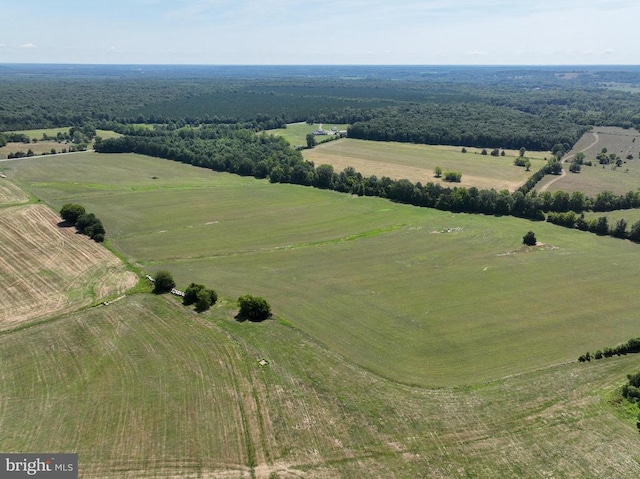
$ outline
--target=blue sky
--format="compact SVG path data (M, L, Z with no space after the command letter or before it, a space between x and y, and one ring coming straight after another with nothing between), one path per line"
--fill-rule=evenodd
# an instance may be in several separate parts
M4 0L0 33L0 62L154 64L595 64L640 64L640 49L636 31L640 29L640 2L636 0L380 0L95 0L48 2L41 0Z

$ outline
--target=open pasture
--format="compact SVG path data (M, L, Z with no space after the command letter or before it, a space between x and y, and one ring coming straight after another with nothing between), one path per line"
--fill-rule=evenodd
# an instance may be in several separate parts
M70 144L60 143L53 141L39 141L35 143L30 143L10 142L0 148L0 159L4 159L8 158L8 155L12 153L22 152L26 154L30 148L35 155L50 154L53 148L58 154L64 149L68 149Z
M311 133L320 128L320 124L316 124L310 125L305 122L300 123L288 124L286 128L267 130L266 133L284 137L293 147L306 147L307 144L306 139L307 134ZM333 127L338 131L348 129L348 124L322 124L322 128L327 131L330 131ZM333 139L333 135L320 135L316 137L316 142L321 143L328 140Z
M7 143L4 147L0 147L0 159L6 159L10 153L22 152L26 153L31 148L35 155L50 154L53 148L57 153L61 153L63 149L67 150L73 145L68 142L59 142L55 140L41 140L44 134L51 138L55 137L59 133L68 133L70 128L50 128L48 129L20 130L11 133L21 133L26 135L33 140L38 141L29 143L11 142ZM122 136L121 134L107 130L96 130L96 135L106 139Z
M640 209L623 209L621 210L617 210L606 212L585 212L584 215L586 220L596 219L603 216L607 217L609 226L612 227L618 220L623 219L628 223L628 231L632 225L640 220Z
M24 130L17 130L9 132L11 133L20 133L26 135L33 140L34 139L40 141L45 135L50 138L56 137L58 133L68 134L71 127L59 127L57 128L36 129ZM104 139L112 138L121 136L120 134L112 131L106 130L101 130L96 130L96 135L101 137Z
M137 279L134 274L126 271L120 261L106 249L84 236L76 234L75 229L59 227L60 218L45 205L27 205L0 208L0 275L2 282L3 293L0 297L0 329L10 329L30 320L43 319L88 305L97 299L120 293L134 285Z
M568 192L581 191L590 196L594 196L598 193L607 190L611 191L616 194L623 194L629 191L635 191L640 183L640 134L637 130L612 127L595 127L592 131L584 134L574 147L565 157L570 161L577 152L584 152L586 156L585 161L591 161L593 166L583 166L580 173L569 173L569 164L565 163L564 167L566 174L548 187L549 191L554 192L559 190ZM607 148L607 155L614 153L623 160L621 168L614 165L600 165L596 158L603 148ZM548 176L539 183L538 190L557 177ZM630 154L633 155L633 159L627 161L626 157Z
M425 385L451 385L482 382L563 361L572 361L595 344L617 344L637 334L639 298L627 293L638 285L636 244L518 219L455 214L397 204L378 198L364 198L290 185L277 185L254 179L216 173L173 162L134 155L101 155L89 153L72 157L74 168L58 168L55 161L35 160L14 165L14 176L31 192L56 206L73 198L103 219L112 246L125 256L142 264L149 273L168 267L182 288L194 281L212 286L224 297L234 299L249 292L268 298L277 314L357 364L397 381ZM544 245L533 249L521 248L522 236L531 228ZM561 285L574 285L571 294ZM160 177L151 181L151 171Z
M32 129L26 130L15 130L8 133L17 133L27 135L30 139L41 140L45 134L48 137L56 137L58 133L64 134L68 134L70 127L59 127L55 128Z
M640 366L635 356L584 364L572 362L469 388L428 389L397 384L356 366L307 335L276 320L258 324L235 322L229 304L218 305L210 312L198 316L172 298L137 295L39 326L0 336L0 361L9 366L0 372L1 449L5 451L38 450L65 450L79 453L81 477L117 479L127 477L238 479L252 477L259 479L409 477L439 478L496 477L539 478L541 470L566 478L636 477L640 472L638 452L640 441L633 418L612 400L628 372Z
M371 141L351 139L342 139L337 141L326 143L303 152L304 157L316 165L331 164L338 173L347 167L352 167L366 176L375 175L379 178L385 176L394 179L407 179L424 184L441 182L444 186L461 186L514 191L527 180L530 175L544 165L544 158L549 153L531 152L526 154L532 164L530 173L521 167L514 166L513 162L518 153L507 149L504 156L481 155L481 149L467 148L467 153L461 153L461 147L420 145L404 143ZM443 178L436 178L434 172L437 165L445 171L449 170L462 172L462 179L460 183L446 183Z

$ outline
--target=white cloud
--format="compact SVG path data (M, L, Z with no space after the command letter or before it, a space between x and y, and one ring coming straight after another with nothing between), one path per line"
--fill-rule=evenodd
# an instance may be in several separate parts
M112 46L106 49L107 53L118 53L122 52L117 48L118 47Z
M21 44L21 48L26 49L32 49L36 48L36 45L32 43L26 43L22 45Z

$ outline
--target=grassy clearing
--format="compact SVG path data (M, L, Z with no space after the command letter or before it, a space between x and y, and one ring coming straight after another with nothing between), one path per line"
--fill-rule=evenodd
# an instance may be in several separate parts
M306 147L307 144L306 139L307 134L311 133L320 128L319 124L310 125L306 123L287 124L287 128L282 128L270 130L266 133L284 137L294 147L299 146ZM322 129L329 131L334 127L337 131L346 130L348 126L347 124L322 124ZM316 142L319 143L332 139L332 136L316 136Z
M628 293L637 286L637 245L523 220L452 214L289 185L275 185L135 155L87 154L12 162L7 173L29 191L56 207L71 199L87 206L106 223L113 247L153 269L169 266L181 286L195 280L217 288L222 301L207 313L197 315L173 298L138 295L0 336L0 446L3 451L52 450L79 452L81 477L247 478L410 477L441 478L552 476L570 478L638 477L640 439L633 419L618 402L617 390L640 365L637 355L585 364L576 362L578 354L637 336L636 300ZM245 291L266 296L274 308L276 319L257 324L236 322L234 299ZM523 250L519 243L528 228L547 246ZM468 385L433 389L399 383Z
M591 132L585 134L569 154L575 153L583 150L586 155L585 161L592 161L594 166L583 166L581 172L577 174L568 172L568 164L564 165L567 173L563 178L553 183L548 190L553 192L560 190L569 192L576 191L581 191L588 195L593 196L607 189L617 194L623 194L629 191L635 191L640 183L640 134L637 130L608 127L597 127ZM608 153L616 153L624 162L621 167L615 168L610 165L599 165L596 157L605 147ZM538 185L541 187L553 178L546 178ZM634 160L625 159L628 154L633 154Z
M604 216L608 217L608 222L610 227L614 225L617 220L624 219L628 224L628 229L635 223L640 220L640 209L628 209L626 210L617 210L609 212L585 212L585 217L587 220L594 219Z
M396 477L454 478L485 477L539 478L541 472L568 478L636 477L640 472L637 456L640 440L633 420L620 413L615 390L626 381L625 374L640 367L635 355L586 365L575 362L468 388L427 389L398 385L353 365L302 332L276 320L258 324L238 323L232 319L233 307L223 304L200 316L179 305L174 298L138 295L32 328L0 336L0 361L8 366L0 371L1 450L62 450L78 452L82 478L159 477L261 478ZM267 359L267 366L259 366L259 359Z
M68 134L71 127L60 127L58 128L37 129L27 130L19 130L8 132L11 133L18 133L27 135L29 138L34 139L40 141L45 134L48 137L56 137L58 133ZM112 138L122 136L118 133L112 131L106 130L96 130L96 134L104 139Z
M70 127L60 127L56 128L37 129L25 130L15 130L8 133L15 133L24 134L28 136L29 138L39 140L45 135L49 137L56 137L58 133L68 134Z
M505 151L505 156L494 157L490 155L481 155L481 149L467 148L467 153L462 153L460 147L419 145L402 143L382 142L348 139L337 140L304 151L304 158L317 164L331 164L337 172L350 166L365 175L387 176L394 179L406 178L414 182L439 182L451 186L442 179L435 178L434 173L436 166L440 166L444 171L450 170L462 172L462 182L454 184L469 187L474 186L481 189L514 190L527 180L532 173L526 172L524 168L514 166L513 161L519 153L509 150ZM544 165L544 157L550 155L540 152L531 152L526 155L532 162L531 171L536 171Z
M169 267L182 288L193 281L213 286L227 299L248 293L267 297L278 314L352 361L396 381L426 385L453 385L481 382L576 358L596 342L616 344L636 335L640 300L627 292L637 286L637 245L521 219L460 215L390 203L380 198L360 198L291 185L272 185L262 181L206 171L167 161L131 155L85 154L70 158L75 168L59 169L53 159L28 161L15 166L13 176L31 192L57 207L72 198L102 218L115 249L150 272ZM522 235L532 228L545 246L531 250L521 248ZM571 283L572 291L558 286Z
M58 154L64 149L68 149L70 144L60 143L53 141L39 141L36 143L19 143L13 142L7 143L4 147L0 147L0 159L6 159L10 153L24 152L26 154L30 148L35 155L50 154L53 148Z
M18 143L12 142L0 148L0 159L6 159L10 153L15 153L21 151L25 153L30 149L37 155L46 154L50 153L53 148L58 154L64 149L68 150L71 144L67 142L58 142L54 140L42 140L44 133L49 137L55 137L58 133L69 134L69 127L66 128L53 128L45 129L23 130L11 132L24 134L33 140L39 140L34 143ZM121 134L107 130L96 130L96 135L104 139L115 138L122 136Z

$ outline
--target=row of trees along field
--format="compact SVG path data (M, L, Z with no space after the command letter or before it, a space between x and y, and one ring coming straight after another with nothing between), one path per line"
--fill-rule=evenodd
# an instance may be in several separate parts
M557 170L558 160L554 157L539 171L531 175L534 179L515 192L460 187L450 188L437 183L414 183L406 179L396 180L387 177L365 176L349 167L338 173L329 165L316 166L304 160L300 152L293 150L283 138L264 134L257 135L252 132L232 126L217 126L197 129L183 129L176 131L155 132L153 136L128 136L96 142L95 150L104 153L132 152L169 159L202 167L259 178L266 178L275 183L290 183L311 186L364 196L379 196L398 202L456 212L482 213L492 215L509 215L540 220L545 220L545 212L565 212L571 210L577 213L590 210L604 211L616 209L640 207L640 191L635 191L619 196L606 192L592 198L580 193L548 192L538 193L533 187L540 178Z
M100 219L99 219L92 213L87 213L82 205L76 204L66 204L61 208L60 215L68 224L76 227L78 232L87 236L97 242L103 242L105 239L106 232Z
M263 321L267 319L271 316L271 305L263 298L247 294L242 296L238 299L239 311L237 318L240 322L247 320L257 322ZM218 295L215 290L208 288L204 285L191 282L184 292L183 301L183 305L188 306L195 305L196 312L203 312L207 310L216 303L218 299ZM153 279L154 285L153 293L160 294L174 292L176 284L174 279L170 272L166 270L159 270Z

